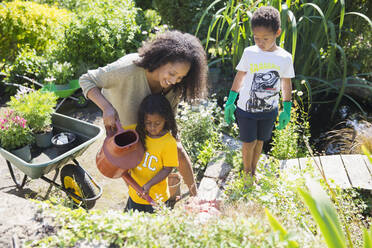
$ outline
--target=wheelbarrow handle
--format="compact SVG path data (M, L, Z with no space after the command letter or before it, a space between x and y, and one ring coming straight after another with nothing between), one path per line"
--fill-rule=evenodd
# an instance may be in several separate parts
M122 177L126 183L133 187L141 196L143 198L147 201L153 206L156 206L156 202L147 194L144 194L144 192L143 188L139 186L137 182L132 178L128 172L128 170L126 170L122 175Z
M28 81L41 87L44 87L44 85L40 83L35 80L23 75L20 75L16 74L16 76L20 77Z
M16 87L22 90L22 88L24 88L28 90L33 90L33 89L26 86L14 83L8 83L4 82L5 85L12 86Z

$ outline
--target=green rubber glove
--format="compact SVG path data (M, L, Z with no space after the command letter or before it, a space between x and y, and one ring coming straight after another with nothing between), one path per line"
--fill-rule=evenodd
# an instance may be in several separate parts
M235 121L235 118L234 113L236 109L236 105L234 104L238 94L237 92L230 90L229 94L228 99L225 105L224 118L226 123L229 124L233 121Z
M279 123L276 127L276 129L280 130L286 127L286 126L289 122L290 121L291 113L292 102L286 101L284 102L283 103L283 111L280 112L279 117Z

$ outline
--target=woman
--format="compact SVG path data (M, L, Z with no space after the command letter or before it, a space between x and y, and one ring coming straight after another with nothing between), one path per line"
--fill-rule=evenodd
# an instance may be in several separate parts
M137 121L137 113L141 102L147 95L155 93L163 93L171 104L173 111L176 111L178 104L181 99L189 102L206 96L207 88L207 65L205 52L200 42L195 36L177 31L169 31L158 35L152 40L148 41L134 54L129 54L106 66L95 70L90 70L79 79L84 95L95 103L103 111L103 122L108 136L116 132L115 124L118 119L125 128L133 128ZM178 143L179 171L189 189L191 195L195 196L197 192L191 162L181 143Z

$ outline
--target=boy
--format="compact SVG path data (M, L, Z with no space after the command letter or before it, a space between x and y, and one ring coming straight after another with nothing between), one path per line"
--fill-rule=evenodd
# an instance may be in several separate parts
M263 142L269 140L271 136L273 127L278 113L278 107L280 87L282 91L283 105L283 110L279 116L279 125L275 128L283 129L290 120L291 100L291 95L292 87L291 80L294 76L294 72L291 54L276 45L276 38L281 34L280 23L280 16L278 10L272 7L262 7L254 12L251 21L251 25L255 43L256 45L245 48L244 52L240 61L236 68L238 71L234 79L225 108L225 121L229 124L235 120L234 114L235 110L240 133L240 138L243 143L242 148L244 171L253 178L255 174L256 166L263 148ZM234 103L237 97L238 93L240 93L236 108Z

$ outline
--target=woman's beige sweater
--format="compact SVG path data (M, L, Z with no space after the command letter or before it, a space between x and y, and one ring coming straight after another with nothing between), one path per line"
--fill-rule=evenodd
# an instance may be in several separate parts
M140 104L145 97L151 93L151 91L146 76L144 68L137 66L132 62L139 59L138 53L129 54L112 63L94 70L88 70L88 72L80 77L79 82L85 96L87 96L88 91L93 88L97 87L102 89L102 93L105 97L113 106L117 110L122 125L127 126L132 125L137 123L137 115ZM181 95L171 89L165 96L169 100L174 111L176 111L180 96Z

